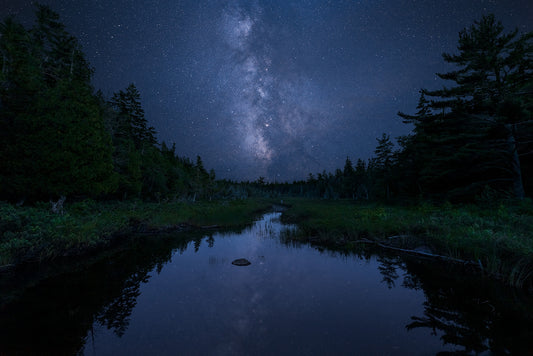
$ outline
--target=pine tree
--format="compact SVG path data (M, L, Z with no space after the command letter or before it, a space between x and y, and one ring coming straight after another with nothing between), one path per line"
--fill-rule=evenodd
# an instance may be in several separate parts
M427 167L421 169L421 180L432 192L440 189L460 195L473 195L488 184L497 187L510 187L515 197L523 198L525 194L523 184L521 154L529 154L524 151L533 122L531 106L531 83L533 79L532 57L533 53L532 32L517 38L518 30L504 35L502 23L496 21L493 15L488 15L459 33L458 54L442 54L445 61L458 67L455 71L437 75L441 78L454 82L455 86L432 91L424 90L419 105L419 110L415 116L401 115L404 119L415 124L414 136L403 142L413 150L418 150L417 165ZM432 98L427 102L426 97Z
M399 116L403 119L403 123L414 125L412 133L398 138L398 142L401 148L398 157L399 184L404 192L410 195L425 194L429 192L435 193L435 191L448 189L447 183L452 180L446 175L450 172L446 167L449 163L451 143L445 139L443 124L444 113L434 113L423 91L421 92L415 115L409 115L399 112Z
M125 90L121 90L113 95L110 103L117 113L115 126L117 129L116 136L126 140L131 139L138 150L142 150L149 146L156 145L155 133L155 129L149 126L141 103L140 94L135 85L132 82Z
M384 133L383 133L381 138L377 138L378 144L375 150L375 158L373 167L375 172L377 176L377 184L383 186L382 188L384 189L386 198L389 199L391 194L392 176L392 169L394 161L393 148L394 144L390 141L390 136Z
M5 198L20 199L19 194L31 184L31 178L26 170L27 162L32 159L28 151L21 148L22 139L24 139L28 121L32 120L32 106L35 102L43 85L40 74L39 61L33 54L33 45L31 37L26 29L11 18L7 18L0 25L0 52L1 56L0 89L0 195Z
M0 174L2 180L0 195L14 199L26 198L45 199L61 195L96 195L110 191L114 188L111 158L111 142L104 128L97 102L90 85L90 76L92 72L77 45L77 41L64 30L64 26L59 21L59 16L47 7L39 6L37 12L37 25L28 31L8 18L1 27L0 47L2 51L2 70L0 100L1 131L3 140L0 152L2 164ZM67 61L64 56L66 52L71 53Z
M359 158L356 164L355 169L354 176L356 191L356 198L358 199L363 198L367 200L369 199L369 186L367 169L365 161Z
M77 80L89 83L93 72L85 59L84 55L76 38L67 32L64 25L60 21L59 15L45 5L37 5L36 18L37 16L37 25L31 32L34 44L40 58L42 71L46 81L52 87L61 80L65 79L70 80Z
M119 193L124 197L138 196L142 194L149 196L159 195L167 193L165 173L161 167L163 160L160 151L156 148L155 129L149 126L142 105L139 91L134 84L130 84L125 90L121 90L114 94L108 105L112 108L113 112L108 114L107 126L112 132L114 148L114 163L115 169L120 176Z
M342 180L342 196L350 198L355 199L356 188L355 175L355 171L352 164L351 160L347 156L345 164L342 175L343 175Z
M83 195L96 196L102 193L107 193L115 189L115 178L112 173L113 169L111 157L111 137L106 133L96 100L87 86L79 85L68 80L62 80L52 89L47 90L37 101L35 117L39 119L31 128L24 139L27 144L26 149L32 152L30 164L35 171L35 186L39 187L39 195L45 197L49 195Z

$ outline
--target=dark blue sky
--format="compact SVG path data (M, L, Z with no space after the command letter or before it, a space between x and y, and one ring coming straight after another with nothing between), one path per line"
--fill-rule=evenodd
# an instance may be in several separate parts
M346 157L367 159L371 156L376 145L376 138L384 132L394 137L408 133L409 129L396 115L397 111L414 112L421 88L436 89L444 84L434 73L452 70L442 59L441 52L455 52L459 32L484 14L494 13L508 31L517 27L522 32L533 30L533 6L530 0L449 0L431 1L409 0L309 1L92 0L42 1L59 13L68 30L80 39L88 59L95 69L94 86L109 95L133 82L140 90L147 119L158 131L159 139L176 145L178 154L192 158L201 155L207 168L214 168L219 178L256 179L260 176L279 181L305 178L307 174L342 167ZM33 23L33 8L29 0L0 0L1 17L11 14L28 26Z

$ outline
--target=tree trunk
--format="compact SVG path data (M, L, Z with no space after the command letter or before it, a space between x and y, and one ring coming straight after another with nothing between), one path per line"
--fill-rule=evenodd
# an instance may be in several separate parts
M515 125L511 124L505 125L507 132L507 149L510 155L513 186L514 196L519 199L523 199L525 196L525 192L523 184L521 169L520 159L518 153L517 145L515 137Z

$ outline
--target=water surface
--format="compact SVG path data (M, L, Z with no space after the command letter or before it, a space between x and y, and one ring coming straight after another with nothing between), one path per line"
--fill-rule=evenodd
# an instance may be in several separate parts
M242 232L152 238L144 239L134 248L116 253L92 265L46 279L34 287L26 289L15 301L2 305L0 317L0 351L12 352L97 355L256 354L297 354L434 355L440 352L462 351L468 354L530 352L533 325L531 300L512 291L502 292L501 286L465 275L459 270L429 262L369 252L349 254L321 251L306 244L298 245L283 243L279 231L294 228L281 225L278 213L270 213ZM236 258L246 258L252 263L248 266L235 266L230 263Z

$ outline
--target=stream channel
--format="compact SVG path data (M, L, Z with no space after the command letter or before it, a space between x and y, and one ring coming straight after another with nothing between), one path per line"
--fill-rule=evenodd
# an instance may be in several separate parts
M75 262L51 271L37 281L20 286L20 271L17 277L18 287L8 287L9 276L0 276L0 355L33 354L76 355L312 355L316 354L385 355L448 355L531 354L533 347L533 302L530 296L465 271L459 266L369 249L348 253L331 251L305 244L288 242L286 232L296 228L279 222L280 213L269 213L242 231L209 231L140 237L133 247L118 249L89 263ZM247 266L235 266L230 262L243 257L252 263Z

